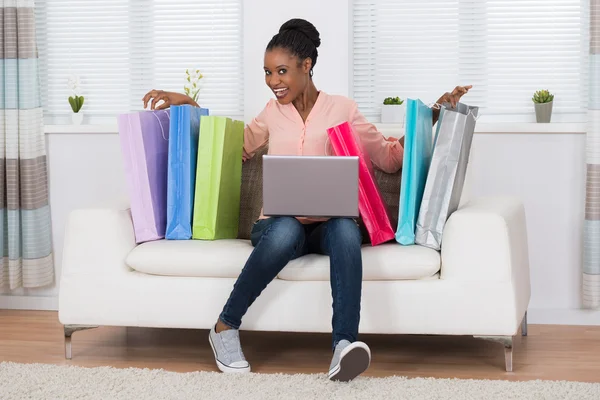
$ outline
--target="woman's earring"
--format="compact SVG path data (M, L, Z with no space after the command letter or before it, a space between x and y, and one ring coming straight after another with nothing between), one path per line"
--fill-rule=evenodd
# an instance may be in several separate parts
M313 72L312 68L309 73L310 77L312 77L314 72Z

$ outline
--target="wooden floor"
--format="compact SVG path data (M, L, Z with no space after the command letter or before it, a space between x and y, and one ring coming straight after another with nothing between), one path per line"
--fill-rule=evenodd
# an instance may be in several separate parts
M411 377L428 377L523 380L537 379L600 382L600 327L529 325L529 337L517 338L514 351L514 373L505 373L502 345L468 337L428 336L365 335L361 337L372 349L373 359L366 376L384 376L399 375ZM42 363L62 365L158 368L174 371L216 371L212 352L207 341L207 331L195 330L106 327L78 332L73 335L73 360L64 359L63 330L55 312L0 310L0 360L24 363ZM324 373L330 362L330 335L316 334L242 332L242 342L247 359L251 362L253 371L264 373Z

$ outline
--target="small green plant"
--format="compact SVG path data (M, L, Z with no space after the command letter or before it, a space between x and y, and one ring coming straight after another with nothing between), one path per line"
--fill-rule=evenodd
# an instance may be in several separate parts
M70 96L68 99L70 105L74 113L78 113L81 109L84 103L84 97L75 95L76 96Z
M190 70L186 69L186 80L187 82L184 87L185 94L192 98L195 102L197 100L200 88L198 84L200 80L203 76L197 68L191 75L189 71Z
M388 97L384 99L383 104L386 105L402 105L404 101L398 97Z
M554 97L553 93L552 95L548 90L540 90L535 92L533 97L532 100L534 103L540 104L549 103L553 101Z

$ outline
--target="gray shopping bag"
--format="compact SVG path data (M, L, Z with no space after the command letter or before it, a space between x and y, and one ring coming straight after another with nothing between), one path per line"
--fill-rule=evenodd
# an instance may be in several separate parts
M472 140L479 108L460 103L453 109L450 104L446 103L442 105L436 133L433 153L425 187L416 227L415 243L424 246L437 250L441 249L443 229L447 220L453 212L457 210L463 189Z

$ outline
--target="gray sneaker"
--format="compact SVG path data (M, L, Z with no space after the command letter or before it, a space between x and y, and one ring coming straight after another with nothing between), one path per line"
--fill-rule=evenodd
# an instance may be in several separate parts
M358 342L351 343L347 340L342 340L336 346L328 375L329 379L333 381L340 381L347 382L353 379L365 371L369 367L371 359L371 353L369 347L363 342Z
M209 341L214 354L217 366L220 371L227 373L243 373L250 372L251 369L249 364L246 360L242 351L239 335L239 330L235 329L225 330L220 333L216 333L214 326L210 331L209 336Z

